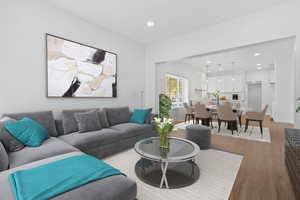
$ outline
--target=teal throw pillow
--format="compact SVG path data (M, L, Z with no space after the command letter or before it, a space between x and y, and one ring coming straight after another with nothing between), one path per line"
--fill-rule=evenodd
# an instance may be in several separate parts
M150 111L150 109L135 109L129 121L129 122L141 124L145 124L144 123Z
M8 122L4 124L5 129L13 136L22 143L27 146L32 147L36 147L40 146L43 142L45 140L49 138L49 135L47 129L46 129L41 125L37 122L29 118L26 117L22 119L17 121L12 122Z

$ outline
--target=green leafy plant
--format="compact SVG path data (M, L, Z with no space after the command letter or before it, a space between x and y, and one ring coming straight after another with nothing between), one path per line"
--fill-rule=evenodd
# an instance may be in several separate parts
M217 91L211 94L216 98L217 102L217 104L219 104L220 96L220 91L219 90L215 90Z
M170 112L172 103L170 98L164 94L160 94L159 97L159 117L162 118L170 118Z
M220 94L220 91L219 90L215 90L217 91L211 94L216 98L219 98Z

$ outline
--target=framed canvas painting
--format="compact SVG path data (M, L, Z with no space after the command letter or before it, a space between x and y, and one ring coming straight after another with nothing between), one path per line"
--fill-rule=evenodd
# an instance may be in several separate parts
M46 33L46 48L47 56L46 54L47 70L47 96L51 97L90 98L108 98L117 97L117 55L114 53L93 47L52 35Z

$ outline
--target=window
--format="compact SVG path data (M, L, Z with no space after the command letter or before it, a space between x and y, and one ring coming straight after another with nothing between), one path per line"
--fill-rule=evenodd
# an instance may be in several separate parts
M171 99L172 103L172 107L182 107L184 102L188 102L188 82L185 78L168 74L167 73L165 77L166 81L166 95Z

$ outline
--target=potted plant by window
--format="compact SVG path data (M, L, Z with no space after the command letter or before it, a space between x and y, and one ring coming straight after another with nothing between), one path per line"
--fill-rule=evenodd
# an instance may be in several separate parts
M220 91L218 90L212 94L216 99L217 104L219 104L220 96Z

